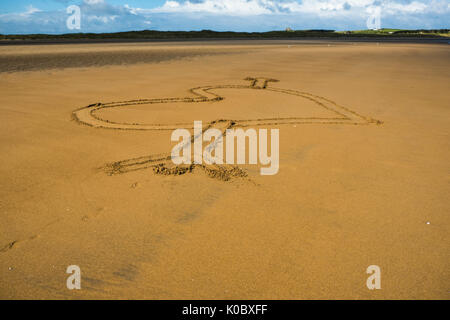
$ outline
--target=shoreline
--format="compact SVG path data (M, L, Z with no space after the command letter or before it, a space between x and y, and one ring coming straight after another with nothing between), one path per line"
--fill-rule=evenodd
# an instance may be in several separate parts
M128 39L124 38L114 39L107 38L101 39L72 39L68 40L62 39L56 39L46 40L42 39L34 40L0 40L0 46L20 45L24 45L79 44L119 43L168 43L172 42L176 43L183 42L251 42L259 41L260 42L287 41L285 42L302 41L337 42L363 42L371 43L375 42L386 43L404 43L427 44L450 44L450 38L442 37L423 38L413 37L395 37L387 39L384 37L354 37L302 37L294 38L290 37L282 38L278 37L272 38L191 38L165 39L147 39L143 38L139 39Z

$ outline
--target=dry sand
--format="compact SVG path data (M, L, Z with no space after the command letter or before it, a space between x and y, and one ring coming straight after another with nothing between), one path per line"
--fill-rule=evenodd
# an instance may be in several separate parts
M130 299L413 299L450 298L449 184L450 160L450 53L448 45L333 43L225 43L216 43L0 46L0 151L0 299ZM178 176L154 174L150 161L127 173L108 175L111 162L170 152L170 130L119 130L83 125L73 115L73 111L91 104L127 101L139 99L160 99L167 102L98 109L95 115L110 122L149 124L191 123L195 120L209 121L221 118L239 120L274 119L260 128L280 128L280 172L274 176L260 176L258 166L242 166L248 177L232 177L227 181L205 169ZM163 99L196 97L188 89L211 85L223 101L185 102L171 102ZM66 289L66 267L77 264L82 269L82 291ZM380 265L382 290L367 290L367 266ZM248 90L246 77L273 78L266 90ZM354 114L351 121L329 120L335 110ZM329 99L330 109L317 107L322 98Z

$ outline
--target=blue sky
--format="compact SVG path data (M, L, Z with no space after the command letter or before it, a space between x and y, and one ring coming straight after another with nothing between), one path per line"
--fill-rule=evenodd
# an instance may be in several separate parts
M295 29L319 29L352 30L367 29L367 20L374 8L380 8L381 16L381 28L407 28L411 29L426 28L450 28L450 0L188 0L17 0L0 0L0 34L48 33L52 34L76 32L113 32L133 30L197 30L208 29L220 31L257 31L282 30L288 27ZM78 5L81 10L81 30L71 30L67 28L66 21L69 16L65 9L70 5Z

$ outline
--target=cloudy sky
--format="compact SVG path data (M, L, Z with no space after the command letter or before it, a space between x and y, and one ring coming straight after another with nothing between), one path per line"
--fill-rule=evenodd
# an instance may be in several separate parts
M379 8L382 28L407 28L411 29L428 28L450 28L450 0L186 0L9 0L0 0L0 34L95 32L112 32L134 30L197 30L208 29L220 31L257 31L282 30L288 27L295 29L319 29L352 30L367 29L367 19ZM69 5L76 5L81 9L80 30L69 30L66 21L70 15L67 11Z

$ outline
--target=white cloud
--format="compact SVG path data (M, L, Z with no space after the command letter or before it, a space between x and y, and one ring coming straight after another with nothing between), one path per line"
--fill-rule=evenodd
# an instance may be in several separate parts
M0 19L4 19L10 21L31 19L31 16L36 13L43 12L39 9L34 7L33 5L30 5L26 7L26 11L17 13L14 13L0 14Z
M37 12L41 12L41 10L37 8L33 7L33 5L28 5L26 9L27 9L26 12L22 13L21 14L21 15L26 16L32 15L33 14Z
M86 4L90 5L103 4L106 2L103 0L84 0L83 2Z
M344 30L365 29L369 10L374 5L381 7L382 27L407 28L449 28L450 14L449 0L168 0L158 8L139 8L126 5L111 5L108 0L78 0L81 8L82 16L82 32L111 32L133 30L141 30L151 28L155 30L192 30L211 29L221 31L257 31L280 30L289 27L296 29L327 29ZM62 33L69 32L66 27L67 14L65 10L45 11L29 6L24 12L0 14L0 33Z
M169 0L164 3L164 6L154 9L148 10L148 12L161 13L171 13L178 12L193 13L197 12L218 14L239 15L250 15L269 14L273 12L276 7L274 2L269 0L229 0L225 1L215 0L206 0L199 2L194 2L186 1L181 3L176 1Z
M118 18L120 16L115 15L109 16L104 16L90 15L86 17L86 18L88 22L91 21L96 21L101 22L106 24L107 23L112 22Z
M447 5L447 0L418 1L400 0L327 0L240 0L204 0L196 1L182 0L178 1L172 0L167 0L162 6L154 9L143 9L135 8L135 12L148 13L202 13L245 16L246 15L276 14L285 13L304 13L319 14L334 13L353 10L358 11L374 5L379 6L390 13L414 13L428 11L436 11L435 9L442 10L443 4Z
M412 13L416 13L425 11L427 9L427 5L423 3L415 1L407 4L395 3L387 3L384 7L383 9L391 13L397 12Z

